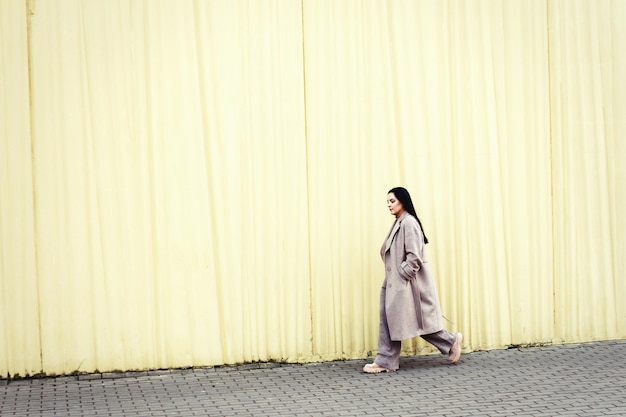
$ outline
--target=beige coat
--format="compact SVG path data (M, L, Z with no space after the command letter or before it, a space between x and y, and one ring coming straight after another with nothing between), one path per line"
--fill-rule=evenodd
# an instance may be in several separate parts
M382 290L381 307L386 315L391 339L396 341L408 339L413 337L437 332L443 328L441 311L432 274L429 270L424 251L425 244L423 234L417 220L405 211L394 223L381 249L381 256L385 265L385 279Z

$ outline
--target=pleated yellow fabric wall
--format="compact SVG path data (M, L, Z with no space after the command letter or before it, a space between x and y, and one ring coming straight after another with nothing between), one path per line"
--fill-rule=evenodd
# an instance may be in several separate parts
M555 309L555 335L565 340L599 340L618 336L623 338L626 331L626 240L623 235L626 228L626 125L626 82L623 75L626 67L626 1L603 1L591 3L580 1L554 1L549 3L551 103L553 198Z
M8 373L36 374L42 371L38 301L40 296L36 269L33 186L32 146L30 133L31 121L29 106L28 49L28 30L26 22L27 9L24 2L1 0L0 5L0 315L0 376L6 377Z
M385 207L386 191L397 184L408 187L431 243L427 248L449 329L466 333L466 351L522 344L572 342L626 337L626 219L626 165L626 83L626 1L564 1L260 0L254 1L0 0L0 339L0 376L7 376L215 365L257 361L308 361L366 357L376 351L379 291L384 276L378 251L392 220ZM406 354L434 351L418 339L405 342Z

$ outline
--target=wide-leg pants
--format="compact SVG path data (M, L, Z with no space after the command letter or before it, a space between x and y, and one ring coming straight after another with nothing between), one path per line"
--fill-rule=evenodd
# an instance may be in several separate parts
M378 353L374 362L379 365L388 369L395 370L399 369L399 362L401 351L401 341L395 341L391 340L387 319L384 306L381 304L380 313L379 335L378 344ZM421 335L422 338L433 345L443 354L449 354L457 336L452 333L442 329L436 333ZM383 295L380 303L384 303Z

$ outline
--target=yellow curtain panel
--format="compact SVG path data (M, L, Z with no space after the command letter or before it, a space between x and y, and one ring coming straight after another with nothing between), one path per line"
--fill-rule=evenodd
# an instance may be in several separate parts
M386 208L386 191L399 184L408 187L431 244L426 246L449 330L465 332L465 351L521 345L626 338L626 163L626 2L622 0L439 1L399 0L0 0L0 377L229 364L260 361L302 362L366 357L376 352L379 292L384 276L378 251L392 220ZM406 355L435 352L418 338L404 343Z

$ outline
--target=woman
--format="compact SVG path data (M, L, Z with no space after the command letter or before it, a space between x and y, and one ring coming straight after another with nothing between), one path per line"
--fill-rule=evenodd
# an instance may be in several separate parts
M378 353L373 363L365 365L363 371L367 373L393 372L398 369L402 340L420 336L433 345L443 354L447 354L450 362L457 363L461 355L462 333L453 334L443 329L441 312L435 286L424 252L424 247L428 242L414 208L410 195L405 188L398 187L388 191L387 204L390 211L396 218L384 242L380 252L385 266L385 277L380 296L380 318L378 348Z

